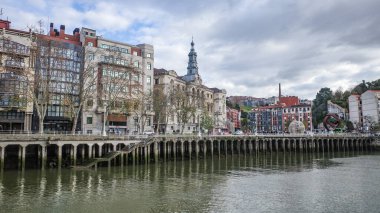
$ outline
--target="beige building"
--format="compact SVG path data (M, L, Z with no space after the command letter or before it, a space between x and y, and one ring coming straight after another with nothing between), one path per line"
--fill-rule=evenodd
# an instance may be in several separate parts
M118 134L134 134L141 133L145 130L151 132L153 124L153 112L151 111L153 83L154 50L152 45L146 44L132 45L125 43L110 40L97 36L95 30L86 28L82 28L81 33L81 41L84 46L86 58L84 68L84 73L88 72L93 73L92 77L85 79L87 85L92 85L90 96L83 111L82 122L82 128L84 133L91 134L103 134L106 132ZM130 108L131 102L137 102L137 99L144 99L143 108Z
M166 95L173 93L173 91L181 91L185 93L189 104L195 106L195 112L190 114L187 122L185 122L178 117L183 109L176 107L173 98L169 98L166 101L168 112L164 113L165 118L161 121L155 124L159 132L173 133L180 132L183 128L183 133L193 133L201 131L206 133L206 130L201 130L202 117L208 116L213 121L213 133L215 134L219 133L226 128L226 89L210 88L204 85L198 72L197 57L194 47L194 42L191 42L191 49L189 55L188 53L189 59L186 76L179 76L174 70L156 69L154 71L154 86L163 90Z
M32 46L35 36L32 32L28 32L12 29L10 27L10 21L2 20L0 18L0 131L30 131L33 111L33 103L28 95L31 91L28 85L28 80L33 80L34 70L34 65L32 57Z

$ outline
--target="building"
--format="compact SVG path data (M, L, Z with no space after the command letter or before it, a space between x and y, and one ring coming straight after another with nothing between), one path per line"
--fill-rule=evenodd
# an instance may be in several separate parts
M294 120L299 121L303 123L306 131L311 131L312 129L312 112L311 105L303 104L297 104L299 105L295 105L284 107L283 108L283 125L284 123L283 129L288 132L288 127L290 123Z
M333 103L329 100L327 102L327 107L328 113L336 114L338 115L340 119L345 120L346 120L346 109L338 105Z
M151 131L153 124L152 99L153 81L154 50L152 45L146 44L132 45L116 41L112 41L96 35L96 31L88 28L75 28L72 34L66 34L64 24L57 30L51 22L49 31L46 35L36 32L27 32L11 29L9 21L0 20L0 130L16 130L58 132L67 131L82 131L89 134L104 134L108 131L120 134L133 133L139 133L145 130Z
M105 132L120 134L134 134L141 133L145 130L152 131L153 123L152 100L154 55L154 49L152 45L146 44L133 45L117 41L114 41L97 36L95 30L86 28L82 28L80 32L81 41L84 47L86 54L85 66L84 71L88 73L91 77L87 78L85 88L92 88L92 92L86 102L85 109L83 110L82 127L84 132L88 134L105 134Z
M363 131L370 131L374 125L378 125L380 122L380 90L368 90L360 95L356 94L349 96L348 100L349 106L349 119L353 124L356 129Z
M213 133L219 133L226 128L226 92L224 89L210 88L204 85L200 76L197 61L197 54L194 48L194 43L192 40L190 51L188 55L189 59L187 69L187 74L183 76L179 76L174 70L154 69L154 87L162 91L166 94L167 100L161 101L166 104L164 107L165 111L159 122L156 118L155 123L156 128L159 132L174 133L182 132L185 133L192 133L200 131L206 131L201 129L201 121L206 117L210 117L213 122Z
M360 95L355 94L348 96L349 114L349 120L351 121L355 128L359 128L362 126L363 120L362 109L362 105Z
M236 130L240 130L241 126L241 111L236 109L230 108L227 107L226 116L227 120L228 120L230 125L228 129L229 129L230 132L235 132Z
M32 122L33 106L32 102L28 97L31 90L28 81L34 74L34 66L32 54L33 50L33 46L35 39L35 34L30 31L29 32L13 29L12 30L10 21L0 19L0 131L30 131Z
M53 23L50 23L50 30L47 35L37 34L37 39L34 80L36 86L35 97L38 97L38 101L34 103L34 110L32 130L36 131L43 128L45 132L62 132L71 131L73 126L73 113L70 109L80 103L79 96L84 60L84 54L79 35L79 28L75 28L72 35L65 33L65 25L60 25L60 30L54 29ZM44 118L43 127L39 126L40 115ZM78 132L80 129L80 125L76 129ZM38 96L47 97L43 99ZM43 115L46 109L46 115Z
M279 99L279 103L286 106L291 106L300 104L299 98L296 96L283 96L285 97L280 97Z
M305 130L312 131L311 105L304 105L300 104L296 105L288 106L278 104L275 105L260 107L252 109L252 111L248 113L248 117L249 123L253 132L265 133L269 133L288 132L288 127L291 122L295 120L302 122L305 126Z
M380 122L380 90L368 90L365 92L360 96L362 105L363 127L365 131L370 131L374 125L378 125Z

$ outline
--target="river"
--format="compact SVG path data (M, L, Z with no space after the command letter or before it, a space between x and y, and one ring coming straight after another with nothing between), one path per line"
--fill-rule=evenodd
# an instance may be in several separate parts
M131 166L104 168L93 170L78 171L66 169L11 171L3 171L0 175L0 212L186 212L324 212L380 212L380 153L347 153L320 153L312 154L280 153L221 157L217 157L187 161L181 161Z

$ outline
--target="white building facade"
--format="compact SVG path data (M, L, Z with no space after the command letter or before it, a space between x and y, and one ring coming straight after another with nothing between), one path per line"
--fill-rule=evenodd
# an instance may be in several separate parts
M380 120L380 94L380 90L368 90L361 95L362 108L363 122L363 127L365 131L366 131L370 130L373 125L378 124L379 124Z
M190 100L195 98L202 100L202 104L199 104L194 116L191 117L187 123L183 124L179 121L178 114L172 110L171 112L166 113L165 122L161 122L155 123L159 132L172 133L179 133L183 129L184 134L199 132L205 132L205 130L201 129L201 124L202 116L206 114L213 119L213 133L215 134L219 133L226 128L226 89L210 88L202 84L202 80L198 72L197 57L194 47L194 42L191 42L191 49L189 55L189 60L187 70L187 74L184 76L179 76L174 70L155 69L154 74L154 86L163 90L165 94L169 94L171 90L175 89L184 91ZM173 104L168 101L168 105ZM174 111L178 111L181 109L177 109Z
M81 32L81 41L84 46L86 59L84 69L91 69L93 73L93 77L87 79L87 84L93 84L93 91L90 95L92 96L85 105L82 115L82 129L84 133L91 134L104 134L104 132L115 134L136 134L152 130L153 120L153 112L151 112L151 97L153 86L154 49L152 45L146 44L132 45L116 41L113 41L96 36L96 31L88 28L82 28ZM131 99L136 99L140 95L144 95L148 100L144 103L147 110L144 115L144 119L139 110L132 110L126 106Z

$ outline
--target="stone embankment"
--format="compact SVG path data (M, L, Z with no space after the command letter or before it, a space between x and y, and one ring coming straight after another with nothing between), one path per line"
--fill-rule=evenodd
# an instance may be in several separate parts
M297 152L301 153L326 152L364 152L379 148L380 144L379 138L355 135L277 135L201 136L168 135L151 137L143 136L110 136L104 137L100 136L76 135L33 135L0 135L0 169L14 169L37 168L58 167L87 168L105 165L123 165L156 162L170 160L179 160L204 158L214 156L218 157L232 155L280 152Z

